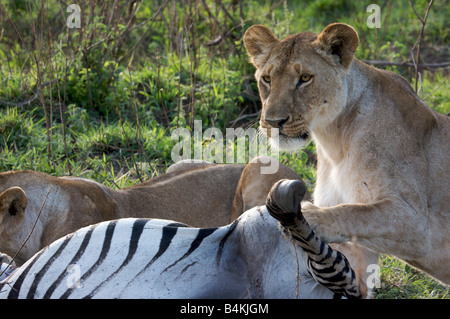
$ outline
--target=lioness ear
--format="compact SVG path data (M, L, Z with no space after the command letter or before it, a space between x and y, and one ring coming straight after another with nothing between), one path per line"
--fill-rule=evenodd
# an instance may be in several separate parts
M274 44L278 42L278 40L274 34L266 27L262 25L254 25L245 32L243 39L247 52L250 57L251 61L257 68L261 67L273 48Z
M2 219L3 215L8 214L12 216L22 217L23 216L27 201L26 195L22 188L18 187L11 187L4 191L0 195L0 220Z
M353 27L343 23L334 23L327 26L318 36L314 43L319 46L319 48L339 58L339 62L347 69L350 65L359 43L359 38L357 33Z

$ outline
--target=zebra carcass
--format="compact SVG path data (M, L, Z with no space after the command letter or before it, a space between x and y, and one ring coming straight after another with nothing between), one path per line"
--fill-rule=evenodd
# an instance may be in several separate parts
M302 182L284 180L274 185L268 197L267 205L250 209L229 225L217 228L192 228L176 222L157 219L143 219L129 218L99 223L81 229L56 241L35 255L0 284L0 298L332 298L338 296L357 298L362 296L353 271L344 256L319 240L309 228L301 217L300 204L305 188Z

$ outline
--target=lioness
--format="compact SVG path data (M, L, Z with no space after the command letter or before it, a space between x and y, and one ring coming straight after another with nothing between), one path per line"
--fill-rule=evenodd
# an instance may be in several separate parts
M332 243L345 243L354 238L370 250L365 250L366 263L377 263L377 254L369 252L382 252L394 255L445 283L450 285L450 194L449 190L450 172L450 118L431 110L414 92L404 78L394 73L369 66L353 57L360 41L357 33L350 25L336 23L328 25L319 35L308 32L299 33L280 40L267 28L261 25L252 26L246 32L243 39L251 61L255 67L262 108L260 123L261 128L279 128L279 140L271 138L281 149L298 150L312 137L316 146L318 162L316 187L313 196L314 204L303 204L302 211L307 221L324 241Z
M277 181L284 178L301 179L296 173L279 162L278 172L272 175L260 175L260 168L265 165L256 158L246 165L241 164L219 165L176 165L170 169L168 173L132 187L116 190L109 188L102 184L87 179L71 177L54 177L43 173L28 171L17 171L0 173L0 252L13 256L20 250L15 260L17 265L21 265L41 249L55 240L84 226L108 220L127 217L161 218L174 220L197 227L215 227L228 224L233 210L233 219L241 215L250 204L260 205L264 204L271 187ZM241 206L237 205L232 206L235 193L239 197ZM19 248L31 232L30 236L23 247ZM253 188L253 194L246 191L249 187ZM259 183L257 188L254 183Z

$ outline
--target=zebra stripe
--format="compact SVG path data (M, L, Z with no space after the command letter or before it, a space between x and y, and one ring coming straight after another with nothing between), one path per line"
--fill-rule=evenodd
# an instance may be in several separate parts
M81 277L80 282L85 280L94 273L97 268L102 264L109 252L111 245L112 238L117 224L117 219L108 223L103 242L102 248L99 256L95 263L91 266L89 270ZM60 298L63 299L67 299L73 291L73 288L71 287L64 292ZM52 295L47 295L49 299Z
M58 243L59 246L54 254L50 256L50 257L36 274L33 273L33 277L34 279L32 283L26 296L26 298L33 298L38 285L47 272L47 271L63 252L68 244L70 243L72 237L73 236L69 235L61 239ZM25 279L28 278L29 271L33 269L35 262L41 259L41 255L46 251L44 249L34 257L29 265L26 269L15 282L8 296L9 299L18 299L23 284Z
M162 234L158 251L152 259L144 268L141 272L145 271L148 267L149 267L160 257L164 254L164 253L169 247L172 242L172 240L175 236L179 227L187 227L185 226L178 226L178 224L173 223L163 227Z
M203 298L291 298L296 278L301 278L299 298L333 297L333 293L323 286L330 283L335 292L342 284L331 276L327 284L328 268L332 263L325 257L337 259L335 268L341 265L339 256L329 251L326 246L311 247L315 238L310 235L302 236L289 230L303 241L305 249L320 255L308 259L300 248L296 248L297 255L292 253L292 245L283 238L274 219L270 218L266 208L254 208L229 225L219 228L197 229L169 221L130 218L106 222L87 227L57 241L39 253L9 277L0 296L12 298ZM79 287L69 286L73 283L67 267L75 263L79 268ZM295 265L300 268L294 273Z
M125 259L115 272L111 274L108 278L99 285L89 294L82 298L85 299L92 298L92 296L110 280L130 262L136 252L139 241L143 230L148 221L144 219L136 219L133 225L132 229L132 233L130 238L130 242L127 255Z
M191 254L199 247L203 240L214 232L218 228L208 228L204 229L199 229L198 233L196 237L192 243L188 251L180 258L172 264L165 268L161 273L161 274L165 272L176 265L179 262L187 257Z
M93 225L80 230L81 234L79 232L77 236L73 234L68 235L52 244L51 245L58 245L57 249L52 255L48 256L48 250L44 249L34 256L25 269L14 283L14 284L7 298L16 299L20 296L25 279L33 278L26 294L26 298L37 298L36 291L41 283L46 281L45 278L48 273L52 266L52 265L57 263L60 275L51 284L44 294L42 298L50 298L52 294L58 285L63 280L64 276L67 272L67 266L77 261L82 257L87 246L91 241L91 235L98 225ZM78 243L76 239L83 235L83 240L68 264L64 263L65 258L59 258L64 254L71 254L70 252L75 250L76 247L71 247L73 241L75 246ZM40 265L38 270L35 270L34 266L38 260L41 264L45 258L48 258L43 265ZM115 221L110 223L107 230L113 229L115 225ZM103 239L107 242L110 235L106 234ZM102 250L103 256L108 253ZM30 271L34 275L30 276ZM52 273L56 270L52 269Z
M50 298L55 297L55 292L63 286L63 282L67 275L67 267L82 260L85 254L87 247L99 237L103 238L100 253L88 270L81 275L80 282L84 282L94 275L99 275L97 271L106 260L112 247L113 237L116 226L121 220L117 220L90 226L84 233L81 229L76 235L71 234L53 244L58 246L56 250L48 256L45 249L32 259L21 273L8 294L8 298L16 298L25 293L27 298ZM123 261L117 265L116 269L111 273L82 298L91 298L130 263L136 253L144 228L150 220L146 219L135 219L132 226L127 254ZM150 261L141 268L136 277L142 274L168 250L179 228L186 228L186 225L179 223L167 223L163 227L158 249ZM204 240L215 232L217 228L198 229L187 250L177 259L163 269L160 273L165 273L190 256L199 248ZM219 260L226 242L238 223L234 223L232 228L225 232L218 246L216 259ZM45 285L45 277L56 262L58 262L58 273L42 295L42 289ZM77 289L70 287L65 290L59 298L64 299L69 297ZM25 279L29 280L34 277L25 292L22 288ZM183 273L196 262L184 266ZM98 225L102 225L107 231L97 230ZM41 266L34 267L37 260ZM44 254L47 260L39 258ZM71 258L65 258L70 252ZM92 236L96 230L99 234ZM73 252L69 251L68 246ZM72 240L76 242L71 244ZM31 276L30 273L36 274Z
M42 255L42 251L38 253L37 257L34 258L24 272L22 272L18 279L14 282L14 285L12 286L7 298L10 299L18 299L19 293L22 285L30 270L34 264L38 259L38 257ZM4 289L3 288L2 286L0 290Z
M278 220L280 224L289 235L294 243L302 248L302 249L308 256L307 268L310 274L315 280L335 293L350 298L361 298L363 297L354 272L345 256L338 251L332 249L329 245L324 243L320 239L310 227L301 213L300 206L301 197L293 198L292 194L298 186L299 181L281 181L274 185L266 200L266 206L271 216ZM285 202L279 200L284 198Z
M70 262L69 265L71 264L75 264L82 256L91 238L93 231L94 226L92 226L92 229L88 231L81 244L77 252ZM49 299L56 288L61 282L65 276L66 275L66 271L62 271L56 280L49 288L44 295L43 299ZM28 294L30 296L26 298L31 298L34 294L37 287L38 282L32 284L36 287L32 292L31 288Z
M142 270L139 271L135 277L136 278L140 277L149 267L165 253L171 244L173 239L177 233L179 227L187 227L186 225L179 223L171 223L162 228L162 234L158 250L150 262L145 265ZM132 284L133 280L128 283L128 284L125 288L129 287Z
M331 248L328 244L324 244L315 234L311 229L308 239L306 242L299 241L295 241L308 255L308 269L313 278L323 285L336 293L341 294L348 298L362 298L357 281L356 276L348 261L343 254ZM303 230L302 228L307 224L304 218L301 222L302 226L298 223L288 227L290 234L300 234Z
M221 258L225 244L227 240L234 231L239 222L240 219L236 219L231 225L231 226L225 235L220 242L217 255L216 260L217 267L219 267Z

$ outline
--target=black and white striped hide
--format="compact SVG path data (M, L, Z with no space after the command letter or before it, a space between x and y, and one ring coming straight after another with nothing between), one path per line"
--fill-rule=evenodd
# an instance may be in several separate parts
M338 251L333 249L327 244L321 241L305 220L301 212L301 202L305 193L306 188L302 181L295 180L281 180L273 186L267 198L266 205L267 209L271 216L279 221L283 231L292 239L293 243L299 246L308 255L307 267L312 277L318 282L331 290L337 294L350 298L364 298L365 293L360 288L355 274L348 261L345 256Z
M336 295L322 284L318 283L310 273L309 258L302 248L285 239L278 227L278 222L268 214L265 206L253 208L229 225L218 228L205 229L191 228L175 222L155 219L136 219L130 218L104 222L87 227L58 240L39 252L5 280L0 283L0 298L7 298L284 298L332 298Z

